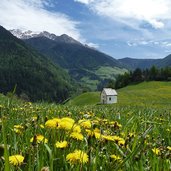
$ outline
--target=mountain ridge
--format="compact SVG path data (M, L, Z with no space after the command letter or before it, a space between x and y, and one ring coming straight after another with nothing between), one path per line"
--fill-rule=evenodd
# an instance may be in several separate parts
M137 68L143 69L150 68L153 66L159 67L160 68L164 67L171 66L171 54L167 55L166 57L157 59L142 59L134 58L126 57L118 60L128 69L131 70L133 70Z
M61 61L61 62L54 59L54 57L55 55L50 52L51 53L45 53L49 50L45 50L45 48L40 48L41 41L46 41L47 44L48 39L55 41L54 43L50 42L46 45L47 47L51 46L55 46L55 42L59 44L61 44L61 49L63 48L62 46L66 46L66 44L79 45L85 48L91 49L103 54L107 56L111 59L112 57L103 53L103 52L98 51L98 50L83 44L69 36L65 34L64 34L60 36L56 36L55 34L45 31L37 33L35 33L31 31L27 31L23 32L20 30L11 30L11 31L14 35L20 37L18 38L24 39L25 42L31 45L35 48L40 52L46 55L54 56L52 57L55 63L57 63L61 66L65 68L67 68L66 66L68 65L66 61L65 61L60 57L64 54L63 53L57 52L61 55L57 57L62 60ZM117 60L117 62L115 61L108 62L108 65L110 66L109 62L110 64L115 63L114 67L115 66L119 67L124 68L124 67L129 70L133 70L137 68L145 69L148 68L152 67L154 65L157 67L162 67L171 66L171 59L170 55L169 55L164 58L156 59L143 59L127 57L123 58ZM36 41L36 44L40 44L39 45L35 45L35 43ZM30 34L33 36L28 36ZM104 63L105 66L105 61L103 61ZM18 34L18 35L16 34L17 32ZM47 40L44 39L47 38Z
M74 39L66 34L61 34L63 35L58 36L52 33L46 32L48 31L37 32L29 30L25 31L23 31L19 29L11 29L13 30L9 30L14 36L20 39L27 39L39 37L45 37L52 40L61 42L70 43L74 43L81 44L80 42Z
M107 79L115 79L118 73L124 73L126 70L123 68L121 63L117 60L110 56L106 54L81 43L75 40L67 35L64 34L60 36L56 36L56 38L52 40L52 39L47 38L49 37L43 35L29 38L27 39L23 39L25 43L44 55L45 55L56 64L67 70L70 75L76 80L84 85L88 85L93 90L97 89L98 84L105 79L105 75ZM102 70L104 70L103 74Z

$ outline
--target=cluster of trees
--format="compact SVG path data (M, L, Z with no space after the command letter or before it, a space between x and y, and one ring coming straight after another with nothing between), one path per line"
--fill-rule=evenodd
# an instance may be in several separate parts
M119 75L116 80L115 83L114 85L113 83L113 88L117 88L116 89L124 87L130 84L134 84L139 83L145 81L171 81L171 67L159 68L155 67L157 66L152 66L151 68L142 70L139 68L138 68L133 71L128 72L123 75ZM109 85L111 88L110 84L111 84L109 80Z

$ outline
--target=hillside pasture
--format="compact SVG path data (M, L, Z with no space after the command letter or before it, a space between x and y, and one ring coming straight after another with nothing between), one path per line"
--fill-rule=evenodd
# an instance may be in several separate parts
M171 107L171 82L160 82L155 81L151 82L144 82L139 84L133 85L128 86L117 90L118 94L118 103L113 105L122 106L139 106L143 107L145 106L150 107L154 107L161 108L159 107L166 108L164 107L169 108ZM70 101L69 104L74 105L94 105L99 104L100 100L100 92L89 92L80 95Z

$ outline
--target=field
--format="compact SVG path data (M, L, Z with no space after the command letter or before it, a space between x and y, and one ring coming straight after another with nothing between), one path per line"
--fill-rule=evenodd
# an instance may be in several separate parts
M135 85L128 86L124 88L118 90L118 102L116 106L127 106L132 105L130 106L146 107L144 106L155 108L171 108L171 82L159 82L155 81L157 82L145 82ZM86 105L95 105L99 103L100 101L100 92L89 92L80 95L73 99L67 104L72 105L83 106Z
M145 170L150 171L169 171L171 168L171 116L170 112L171 88L171 83L151 82L127 87L118 91L119 97L119 101L117 105L95 105L98 101L98 97L99 93L93 93L85 94L72 100L71 102L65 105L46 104L44 103L39 104L25 103L12 98L0 97L0 109L1 115L0 126L1 130L0 139L0 153L1 157L0 164L0 170L4 171L38 171L42 170L59 171L82 171L117 170L121 171L134 170L141 171ZM79 103L79 98L85 99Z

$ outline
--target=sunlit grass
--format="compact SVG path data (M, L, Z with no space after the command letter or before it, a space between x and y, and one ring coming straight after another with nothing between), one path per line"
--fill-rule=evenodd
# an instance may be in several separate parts
M128 86L121 89L117 90L118 94L118 103L113 105L116 106L123 106L121 107L128 106L132 106L143 107L145 106L155 108L171 108L171 82L160 82L154 81L156 82L145 82L135 85ZM88 92L88 93L81 94L81 95L71 100L68 104L73 105L81 106L88 105L95 105L100 103L100 92L91 92L93 93Z
M62 106L51 104L11 103L10 105L5 103L1 105L1 132L0 136L1 152L1 159L0 166L1 170L8 170L12 171L17 170L31 171L35 170L38 171L45 167L51 170L99 170L169 170L171 166L170 160L171 152L171 117L170 110L145 107L108 105L86 106L79 107L66 105ZM9 156L16 156L23 156L25 160L18 162L9 162Z

